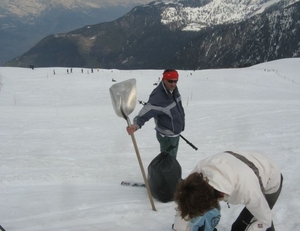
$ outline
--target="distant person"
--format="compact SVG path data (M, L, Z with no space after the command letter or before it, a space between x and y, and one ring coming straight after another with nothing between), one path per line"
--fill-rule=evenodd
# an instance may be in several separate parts
M237 152L227 151L209 157L200 161L189 176L180 182L175 192L174 199L178 206L178 211L182 219L188 220L192 221L191 225L195 224L194 220L203 217L215 209L220 210L219 202L224 201L235 205L240 204L246 205L232 225L231 231L275 231L272 219L272 209L281 193L283 178L277 165L268 157L260 153L252 152ZM209 231L216 230L215 227L210 227L208 221L207 226L202 230ZM174 229L178 231L183 229L176 229L176 218L175 220ZM214 225L217 225L215 221Z
M177 156L180 134L184 130L185 124L185 115L184 110L182 105L181 96L178 89L177 84L179 76L177 71L172 69L168 69L163 72L162 80L160 83L151 93L148 101L138 114L133 120L133 124L127 127L127 131L129 135L133 134L137 130L141 128L144 124L152 118L154 118L155 123L156 137L160 144L160 152L166 152L166 151L176 158Z

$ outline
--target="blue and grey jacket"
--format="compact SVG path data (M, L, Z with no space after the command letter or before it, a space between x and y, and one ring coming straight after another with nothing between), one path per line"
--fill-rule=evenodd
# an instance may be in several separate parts
M161 134L167 136L174 136L179 135L184 130L185 124L185 115L181 100L181 96L179 92L177 86L172 93L166 89L162 81L161 81L159 85L154 89L150 95L147 103L141 110L138 115L134 119L133 121L140 129L149 119L154 118L156 126L155 129Z
M199 230L208 231L214 231L219 222L221 217L220 210L215 208L207 212L202 216L198 217L195 218L190 221L190 231L198 231L200 227L201 229Z

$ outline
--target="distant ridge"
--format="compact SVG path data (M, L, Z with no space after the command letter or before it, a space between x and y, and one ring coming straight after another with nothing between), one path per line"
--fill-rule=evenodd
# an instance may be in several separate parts
M49 0L45 1L37 0L0 0L0 48L1 52L0 57L0 65L1 65L15 57L19 56L28 50L44 37L54 33L59 33L66 32L88 25L115 20L131 10L134 6L139 5L134 3L119 5L114 5L112 1L107 0L105 5L105 1L98 1L82 0Z
M228 0L225 10L221 11L224 6L221 0L181 1L175 0L171 1L161 0L144 5L135 7L128 13L114 21L86 26L68 33L54 34L46 37L24 54L6 63L7 66L26 66L33 65L41 67L53 66L74 67L90 67L128 69L162 69L169 67L180 69L196 69L242 67L277 59L300 56L299 38L300 34L300 1L269 0L263 1L255 0L249 1L243 0L236 4L234 0ZM209 5L214 7L206 16L207 25L204 25L201 10ZM244 7L245 14L233 14L238 6ZM191 9L191 14L187 15L187 9ZM220 12L223 20L219 20Z

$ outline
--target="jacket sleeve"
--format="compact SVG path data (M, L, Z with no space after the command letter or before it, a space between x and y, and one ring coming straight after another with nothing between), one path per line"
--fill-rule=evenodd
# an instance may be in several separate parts
M251 197L246 205L246 207L251 213L254 217L254 222L253 222L248 226L247 231L264 231L268 228L271 227L272 221L272 213L271 211L264 195L258 186L254 185L256 186L253 186L253 190L251 192Z
M149 103L147 103L140 111L137 116L133 119L133 123L138 125L140 128L148 121L152 118L156 118L161 112L160 111L160 107L158 107L154 106Z

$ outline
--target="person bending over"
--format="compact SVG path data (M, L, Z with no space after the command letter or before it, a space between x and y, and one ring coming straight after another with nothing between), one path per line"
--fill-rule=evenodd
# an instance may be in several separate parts
M276 202L280 194L282 186L283 178L281 173L275 162L265 155L257 152L238 152L226 151L204 159L199 162L188 177L180 182L175 192L174 199L177 204L178 213L183 222L194 221L200 218L205 218L207 214L220 209L219 201L223 201L233 204L243 204L245 206L231 227L231 231L274 231L275 229L272 220L272 209ZM204 230L213 230L217 224L216 222L209 226L206 221L206 226ZM191 222L186 225L191 227L195 223ZM176 217L174 229L179 231L181 229L176 229Z

